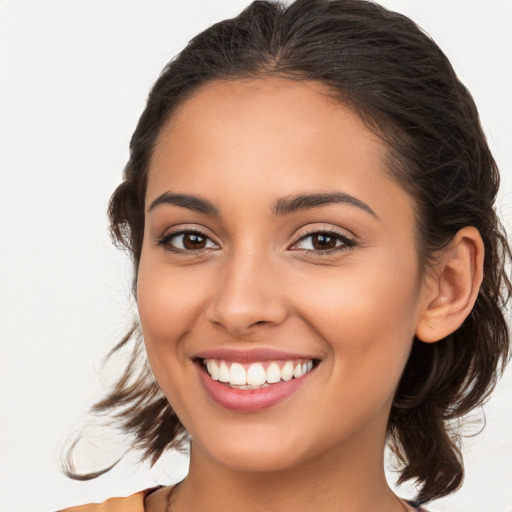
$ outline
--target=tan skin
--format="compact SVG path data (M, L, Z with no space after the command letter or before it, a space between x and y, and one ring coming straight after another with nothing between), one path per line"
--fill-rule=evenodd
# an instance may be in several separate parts
M149 170L144 241L138 276L138 306L149 360L157 381L192 438L190 472L176 492L174 511L241 511L402 512L404 507L386 484L383 466L386 427L393 396L416 334L424 342L435 342L457 328L471 310L482 278L483 246L477 230L464 227L428 274L420 275L414 228L414 201L390 176L384 165L387 149L349 108L327 97L321 84L270 78L206 84L180 106L160 133ZM251 413L229 410L212 401L198 379L193 357L208 346L237 349L272 348L310 355L320 362L297 393L271 407ZM276 201L300 194L344 193L343 200L277 215L272 211ZM190 194L211 202L218 215L173 204L149 205L164 193ZM146 511L164 512L167 490L160 490L146 499Z

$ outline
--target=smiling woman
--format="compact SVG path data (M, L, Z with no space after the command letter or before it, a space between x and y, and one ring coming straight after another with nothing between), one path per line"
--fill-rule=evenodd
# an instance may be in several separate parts
M383 485L380 461L390 407L420 319L433 293L423 295L414 232L413 202L409 194L390 178L383 163L386 148L350 109L331 100L320 83L283 79L278 77L207 84L175 110L167 126L160 131L147 176L146 205L166 191L192 193L211 202L215 216L179 205L161 205L147 214L137 284L137 299L147 352L156 380L192 439L190 482L198 489L201 484L193 480L203 474L213 484L204 462L243 471L272 475L288 472L330 461L331 471L321 479L339 493L335 482L354 478L355 467L366 467L365 474ZM367 495L366 484L353 482L350 490L361 484L356 496ZM281 489L272 501L290 499ZM303 422L305 411L315 421Z
M145 459L156 462L164 452L190 444L190 470L178 486L145 490L131 497L67 510L206 511L300 511L344 512L423 510L423 504L456 491L463 479L463 464L453 423L484 402L508 359L509 337L503 313L512 288L504 269L511 252L494 208L500 177L480 126L474 102L440 49L408 19L364 0L298 0L288 5L256 1L236 18L218 23L197 36L163 71L152 90L132 139L123 181L112 195L109 211L113 236L130 251L134 266L133 286L140 319L113 352L131 344L137 365L131 366L94 411L112 415ZM407 502L396 496L386 482L383 460L387 444L401 460L401 480L418 483L417 499ZM106 470L81 476L69 462L67 472L74 478L94 478Z
M502 311L511 286L502 268L509 249L493 210L499 176L480 128L474 104L440 50L407 19L363 1L298 1L287 7L265 2L255 3L234 20L223 21L196 37L158 78L133 138L125 179L112 198L110 213L114 235L132 251L140 326L155 383L143 372L133 386L124 376L114 391L95 408L100 411L117 410L123 428L136 434L136 446L155 462L166 448L191 440L190 472L178 488L161 488L146 498L146 510L230 510L235 502L237 510L404 510L411 506L396 498L385 482L382 458L387 439L403 462L402 479L419 481L419 504L450 493L460 485L463 473L459 451L446 425L478 405L487 395L508 352L508 335Z
M153 378L144 366L134 382L127 373L96 411L112 411L146 457L155 462L165 450L190 441L190 470L179 486L136 495L147 511L182 510L243 510L402 511L414 506L396 498L384 478L383 453L387 440L403 463L402 480L414 479L420 484L416 506L453 492L462 482L463 470L455 436L447 425L480 404L492 387L508 352L508 334L502 311L511 288L502 266L510 251L493 209L498 183L497 171L484 139L472 99L439 49L407 19L361 0L327 1L299 0L288 6L258 1L233 20L221 22L196 37L164 71L153 88L131 143L131 154L124 180L112 197L110 211L113 235L133 253L135 290L143 339ZM138 325L122 343L137 339Z

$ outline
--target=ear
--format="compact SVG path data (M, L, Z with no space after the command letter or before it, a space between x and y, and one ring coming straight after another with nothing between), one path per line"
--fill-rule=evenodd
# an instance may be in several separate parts
M484 245L480 234L476 228L468 226L460 230L455 236L448 247L441 256L439 263L431 269L431 276L428 276L426 286L425 305L420 317L416 331L416 337L424 342L430 343L438 341L451 334L460 327L471 311L476 300L483 277Z

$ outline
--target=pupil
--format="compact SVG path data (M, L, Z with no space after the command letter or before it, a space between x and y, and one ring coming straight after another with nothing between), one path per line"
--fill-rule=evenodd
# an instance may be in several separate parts
M185 247L185 248L193 250L198 249L204 248L205 244L205 238L200 235L194 234L186 234L183 239L183 243Z
M328 235L318 234L313 236L313 246L317 249L330 249L335 247L336 243L336 239L333 237Z

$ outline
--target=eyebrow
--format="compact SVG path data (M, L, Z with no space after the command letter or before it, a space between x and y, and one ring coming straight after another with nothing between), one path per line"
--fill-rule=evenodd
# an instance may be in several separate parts
M328 193L323 193L301 194L282 198L276 201L272 211L275 216L283 216L295 212L320 207L326 205L340 203L356 207L370 214L378 219L376 213L363 201L355 197L343 192L330 192Z
M319 207L331 204L345 204L356 207L370 214L378 219L376 213L363 201L355 197L343 192L331 192L327 193L308 193L284 197L277 200L272 209L273 216L284 216L298 211L302 211ZM166 192L156 198L148 208L148 212L163 204L173 205L185 208L208 215L220 217L220 211L213 203L204 198L195 195Z
M155 199L148 208L148 212L152 211L155 208L160 205L165 204L173 205L185 208L208 215L220 217L220 211L210 201L195 195L171 193L172 192L165 192Z

